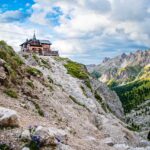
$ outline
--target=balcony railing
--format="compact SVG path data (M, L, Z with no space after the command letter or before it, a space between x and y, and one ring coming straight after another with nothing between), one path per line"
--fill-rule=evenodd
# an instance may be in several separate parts
M44 52L43 55L46 56L58 56L59 55L58 51L50 51L48 52Z

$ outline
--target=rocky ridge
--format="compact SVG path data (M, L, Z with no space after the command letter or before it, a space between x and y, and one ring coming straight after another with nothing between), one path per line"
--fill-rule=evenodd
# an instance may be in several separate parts
M127 54L123 53L122 55L112 58L105 58L103 62L100 64L93 67L93 69L92 70L91 66L89 70L91 74L92 72L96 73L99 73L99 80L106 83L110 84L110 82L114 82L113 81L120 85L121 84L131 81L137 77L144 67L150 63L150 50L141 51L139 50L134 53Z
M19 63L20 66L13 68L12 62L7 61L6 57L1 58L1 63L0 67L3 71L3 77L5 73L5 78L1 78L0 83L1 83L0 90L0 104L3 108L10 109L17 112L17 114L19 121L19 127L15 128L5 128L0 129L0 145L11 146L11 148L16 150L27 149L33 149L33 146L37 146L36 149L48 150L53 148L61 150L103 150L124 150L128 149L132 150L137 149L149 149L149 143L145 141L143 145L143 139L135 132L129 130L124 122L119 119L124 119L123 109L117 95L113 92L104 84L91 78L86 71L84 66L63 58L57 57L43 57L32 54L20 54L23 63ZM74 66L81 69L77 71L83 79L75 77L72 73L75 73ZM10 69L15 69L13 73L8 71L8 65ZM18 63L18 56L14 55L13 57L16 63L16 57ZM14 72L17 76L17 79L13 76Z

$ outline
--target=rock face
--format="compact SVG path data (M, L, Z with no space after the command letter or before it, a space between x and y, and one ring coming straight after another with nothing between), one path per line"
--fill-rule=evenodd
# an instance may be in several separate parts
M0 107L0 126L5 127L12 127L19 126L19 121L18 116L16 111L9 109L3 108L5 107Z
M119 98L115 92L110 90L105 84L101 82L96 82L98 81L93 79L92 82L93 86L97 93L101 96L104 101L108 106L111 111L119 118L123 119L124 117L124 111L121 103L119 99Z

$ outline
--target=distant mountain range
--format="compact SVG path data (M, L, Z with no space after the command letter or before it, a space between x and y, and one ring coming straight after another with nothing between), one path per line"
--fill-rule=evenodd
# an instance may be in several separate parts
M149 120L150 110L149 105L150 107L150 50L141 51L139 50L134 53L126 54L124 53L121 55L111 59L109 58L105 58L101 64L97 65L93 65L87 66L88 69L92 76L107 84L110 88L116 92L120 99L122 103L124 110L126 114L126 119L127 123L131 125L137 130L146 132L150 130L150 125Z
M128 55L124 53L122 55L112 58L105 58L101 64L97 65L91 65L87 66L87 67L89 71L94 77L99 78L99 80L110 85L118 85L127 83L136 79L139 75L143 77L140 78L147 78L147 76L141 74L146 73L146 72L149 67L150 61L150 50L142 51L139 50L134 53L131 53Z

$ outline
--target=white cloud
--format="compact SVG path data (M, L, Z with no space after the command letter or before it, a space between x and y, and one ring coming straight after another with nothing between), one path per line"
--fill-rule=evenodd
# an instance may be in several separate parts
M125 20L130 21L128 20L132 21L136 21L135 20L139 21L143 21L146 17L148 17L149 13L148 15L148 10L150 7L150 1L148 0L138 0L140 1L134 0L112 0L112 17L118 20L127 21Z
M5 40L9 44L14 47L15 50L18 51L20 50L20 44L26 40L27 38L31 37L33 33L33 29L29 29L24 27L22 27L16 24L16 25L12 23L11 24L5 23L0 23L0 40Z
M76 57L79 57L82 63L82 58L87 61L91 58L92 61L97 60L108 55L117 55L120 49L124 51L129 51L130 48L145 47L145 46L150 47L150 32L149 28L150 24L150 1L148 0L87 0L49 0L35 0L35 4L32 5L32 12L31 16L27 22L19 24L6 24L6 28L0 23L0 33L4 32L1 30L7 30L11 31L11 27L21 34L22 34L23 32L24 36L18 36L15 42L15 36L9 32L2 37L0 34L0 38L4 38L15 46L28 36L32 34L34 29L38 32L39 37L43 38L50 37L53 43L53 47L60 50L61 54L73 57L78 60L80 60ZM58 18L59 26L53 26L51 20L46 16L50 13L55 13L53 9L55 7L59 7L62 14ZM11 13L14 13L13 17L17 18L17 12L11 12L9 15L9 12L6 12L0 17L4 19L9 17Z

